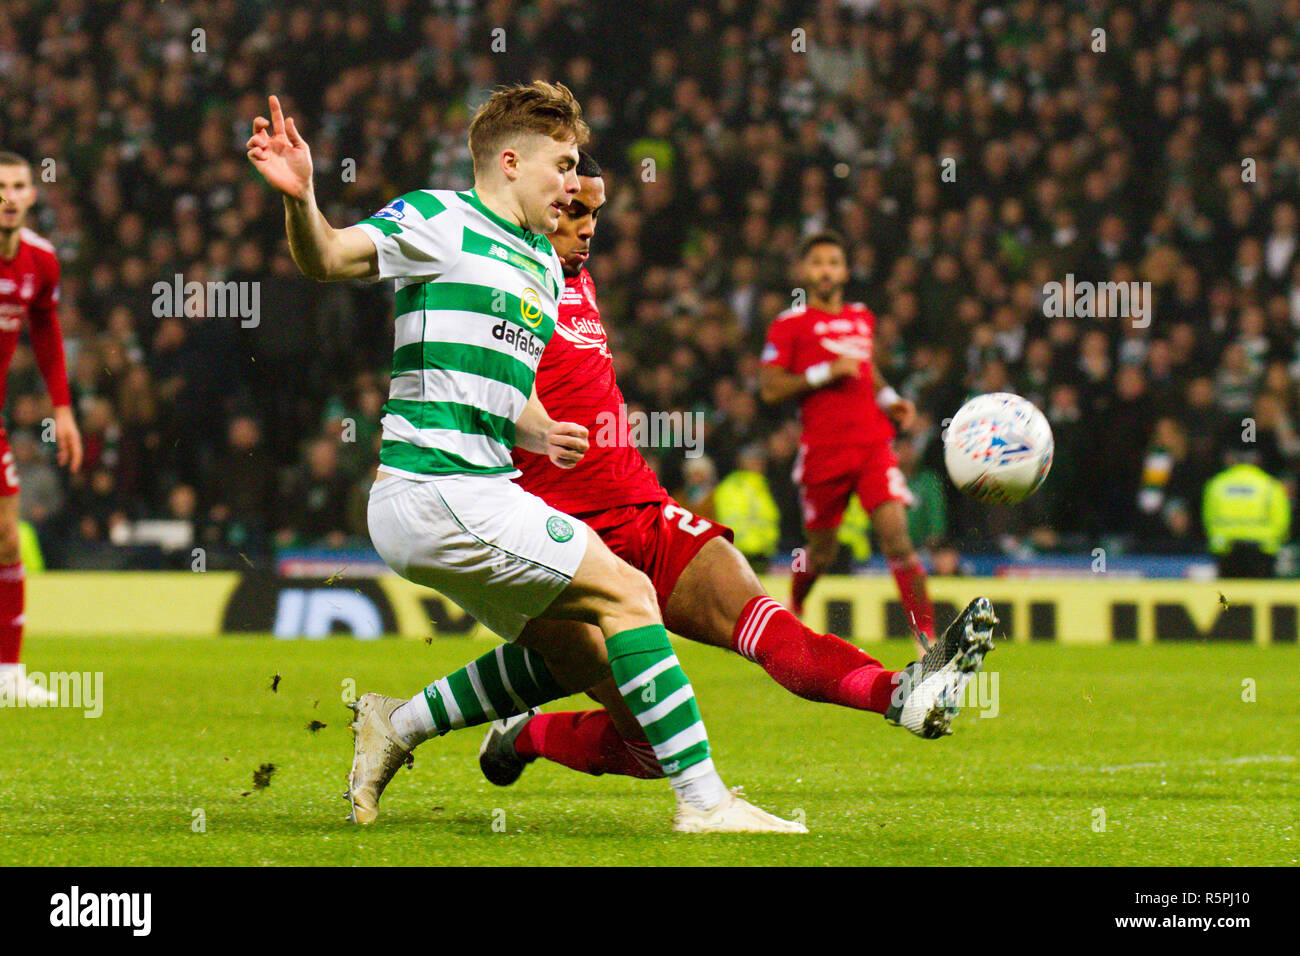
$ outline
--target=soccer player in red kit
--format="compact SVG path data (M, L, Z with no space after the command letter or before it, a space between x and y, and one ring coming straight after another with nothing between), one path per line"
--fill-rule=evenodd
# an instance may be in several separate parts
M0 407L11 359L25 321L36 360L51 397L59 462L75 473L81 466L82 441L73 416L61 334L57 317L59 266L53 245L24 226L26 217L37 196L30 164L17 154L0 152ZM25 580L19 549L18 477L6 433L0 425L0 698L23 699L30 704L54 703L55 695L28 679L20 661L23 624Z
M761 397L771 405L799 397L803 431L795 469L808 541L805 566L794 568L791 607L801 617L803 604L817 577L831 566L838 550L837 532L851 495L857 494L896 581L917 642L923 646L934 640L933 610L926 588L926 573L908 536L905 509L913 501L891 446L895 433L891 417L904 429L910 427L916 412L911 402L901 398L882 378L873 359L875 317L864 304L844 302L844 289L849 277L845 242L833 232L810 235L801 246L797 267L807 288L807 306L782 312L770 326L760 369Z
M901 679L859 648L833 635L815 633L765 592L744 556L731 544L731 530L688 511L673 501L627 436L624 404L586 263L605 191L600 168L590 156L580 151L578 194L561 214L559 229L548 237L561 259L566 276L555 333L542 356L536 379L537 394L550 414L586 426L593 439L586 457L571 470L557 469L544 457L515 449L519 483L527 490L580 519L597 532L614 553L652 579L667 628L692 640L732 650L758 664L776 681L800 697L883 714L921 736L945 734L956 706L941 707L927 692L909 693L920 681L904 680L900 694L893 694ZM485 777L501 786L514 782L530 762L540 756L587 773L656 777L663 774L636 723L611 680L588 691L606 710L522 715L492 725L479 756ZM964 654L963 663L973 670L984 652L972 644L991 634L991 611L977 601L960 618L948 650L935 649L926 676ZM578 646L578 640L560 640L543 633L590 626L572 622L535 619L526 626L520 645ZM498 653L522 653L522 648L506 646Z

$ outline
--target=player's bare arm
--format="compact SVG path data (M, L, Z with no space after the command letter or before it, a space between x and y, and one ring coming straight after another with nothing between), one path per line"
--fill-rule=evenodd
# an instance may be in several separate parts
M378 277L378 256L374 243L359 226L335 230L317 207L312 180L312 164L309 146L297 131L293 118L284 116L278 97L271 95L269 99L270 121L260 115L254 119L253 134L247 142L247 156L266 181L283 195L286 214L286 227L291 255L304 275L322 281Z
M850 355L841 355L831 361L811 367L803 374L792 373L775 365L766 364L760 367L759 376L760 396L764 402L774 405L799 397L843 379L861 375L862 363Z
M516 446L530 452L546 455L558 467L566 469L574 467L583 458L589 446L587 429L583 426L569 422L557 422L550 417L542 404L534 386L529 400L516 424Z

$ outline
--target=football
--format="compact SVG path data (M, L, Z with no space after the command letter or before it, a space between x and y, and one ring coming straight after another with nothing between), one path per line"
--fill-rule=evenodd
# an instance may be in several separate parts
M991 393L972 398L961 407L951 421L944 435L944 458L949 476L960 491L984 502L1009 504L1022 501L1038 489L1048 474L1053 458L1054 440L1047 418L1029 400L1011 393Z

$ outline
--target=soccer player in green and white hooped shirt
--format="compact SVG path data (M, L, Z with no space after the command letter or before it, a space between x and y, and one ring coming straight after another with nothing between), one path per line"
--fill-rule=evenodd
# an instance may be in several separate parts
M677 793L677 830L806 832L804 826L769 815L726 789L716 771L691 686L672 652L649 578L614 556L588 527L514 485L510 450L516 444L568 468L579 462L588 447L585 427L551 420L535 394L534 374L555 322L563 269L545 234L557 229L561 209L579 189L575 168L587 131L579 106L565 86L537 82L498 90L480 109L468 131L476 184L470 191L420 190L406 194L355 226L334 230L315 205L310 150L274 96L269 99L271 119L255 118L248 159L284 198L290 252L304 275L321 280L394 278L397 286L393 376L384 418L379 475L370 493L368 520L373 545L392 569L451 598L507 641L514 641L531 618L585 621L600 628L605 648L583 646L572 638L543 638L532 645L549 667L519 666L520 655L488 654L407 700L370 693L357 700L349 797L354 822L373 822L383 789L414 747L429 738L555 699L562 685L590 686L611 672Z

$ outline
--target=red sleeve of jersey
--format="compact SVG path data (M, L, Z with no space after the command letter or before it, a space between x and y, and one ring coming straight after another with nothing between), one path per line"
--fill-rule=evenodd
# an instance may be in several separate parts
M762 363L776 366L792 373L796 371L793 365L793 323L787 320L778 320L773 322L769 328L761 359Z
M45 381L52 403L56 407L69 406L71 402L62 336L57 316L59 269L57 258L51 255L45 260L49 263L42 287L31 304L29 315L29 333L36 360Z

